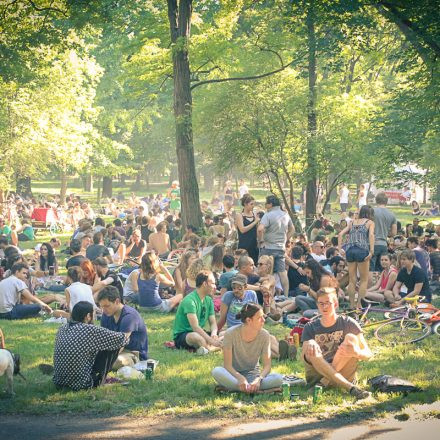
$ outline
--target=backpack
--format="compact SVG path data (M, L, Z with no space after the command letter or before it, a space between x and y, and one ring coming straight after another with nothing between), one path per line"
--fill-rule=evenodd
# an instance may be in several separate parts
M311 319L303 317L298 320L293 328L290 333L290 335L292 335L296 333L301 337L303 330L305 326L310 320Z
M390 393L404 393L422 391L421 389L410 382L399 378L388 375L380 375L372 378L368 380L368 382L374 391L378 391Z

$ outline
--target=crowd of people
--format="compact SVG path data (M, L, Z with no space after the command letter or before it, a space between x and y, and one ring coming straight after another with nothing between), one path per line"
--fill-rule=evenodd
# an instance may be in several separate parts
M0 287L0 319L22 319L46 312L69 321L59 329L55 342L54 384L74 390L98 386L104 383L110 370L148 359L148 333L140 312L176 313L172 330L174 347L205 355L222 349L225 363L212 371L215 382L228 389L248 392L279 387L284 377L271 371L271 359L295 358L295 347L283 340L279 341L264 328L265 324L282 324L288 316L314 318L304 327L302 356L308 382L341 387L360 400L369 394L357 387L354 382L358 361L370 358L371 352L358 324L353 319L337 314L337 307L345 302L350 309L360 308L369 299L394 307L401 305L406 297L421 296L430 302L432 293L438 287L440 271L439 226L420 226L418 218L403 227L388 208L386 194L377 193L374 207L367 204L366 188L361 188L358 212L348 212L348 190L344 184L340 191L341 219L332 222L320 215L305 232L297 231L276 195L267 195L264 206L258 205L243 181L237 194L227 181L223 196L210 202L202 202L203 232L190 225L183 228L180 216L180 192L177 182L173 182L167 196L150 196L142 199L132 194L128 200L112 199L103 208L103 213L113 217L110 221L73 196L66 201L72 235L66 250L57 238L37 245L31 254L23 253L9 226L20 224L31 226L32 208L37 202L14 197L15 206L0 222L0 257L2 264ZM64 251L66 278L59 276ZM59 210L61 205L56 199L54 207L44 201L44 206ZM102 326L90 325L98 315ZM45 290L44 295L36 295L40 288ZM234 208L239 199L241 211ZM59 309L53 310L50 305L59 304Z

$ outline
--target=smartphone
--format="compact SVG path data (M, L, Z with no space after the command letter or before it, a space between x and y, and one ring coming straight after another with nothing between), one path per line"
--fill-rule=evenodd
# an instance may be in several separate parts
M55 270L54 266L49 266L48 273L49 271L49 276L54 276L55 272Z

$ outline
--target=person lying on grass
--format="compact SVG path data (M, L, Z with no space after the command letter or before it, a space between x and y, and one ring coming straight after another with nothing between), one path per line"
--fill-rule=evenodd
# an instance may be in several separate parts
M218 331L215 316L213 300L211 296L216 288L215 278L212 272L208 270L202 270L195 278L196 289L185 297L178 306L173 328L173 335L176 348L180 348L189 349L193 348L197 349L197 354L203 355L219 349L222 345L222 343L218 336ZM210 329L209 335L204 329L208 320Z
M319 383L324 386L333 386L347 390L353 396L358 400L369 397L370 393L361 389L354 385L359 360L367 360L373 356L366 342L361 329L357 322L351 318L346 316L337 315L338 299L336 288L320 288L317 293L317 306L321 317L306 324L302 334L303 348L302 352L303 362L305 366L307 384L315 384Z
M57 388L67 388L75 391L99 386L104 383L107 375L118 357L120 350L129 342L129 334L116 332L93 325L93 305L86 301L80 301L73 308L70 322L61 326L56 335L54 353L54 369L53 382Z
M217 383L228 390L252 393L262 390L280 387L283 381L283 376L275 373L270 374L271 368L271 343L269 333L263 328L265 321L263 310L259 304L248 302L242 308L235 318L241 320L241 324L232 327L227 330L224 337L223 344L224 366L213 368L212 374ZM262 359L264 369L260 370L259 360Z

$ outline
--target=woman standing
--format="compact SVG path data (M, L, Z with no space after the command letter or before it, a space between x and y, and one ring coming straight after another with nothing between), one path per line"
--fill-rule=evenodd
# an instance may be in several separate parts
M348 233L348 239L345 248L346 259L348 264L349 276L349 284L347 288L351 307L361 307L361 299L364 299L367 291L369 268L369 261L374 253L374 242L375 238L374 233L374 211L369 205L365 205L360 209L358 218L354 220L338 234L338 244L339 252L342 253L342 239L344 235ZM360 280L358 296L356 303L355 296L355 290L358 270L360 276Z
M283 380L283 375L271 373L271 359L270 334L263 328L265 320L263 311L259 305L254 303L246 303L236 316L242 323L227 330L224 337L223 344L224 367L214 367L212 374L218 384L232 391L240 391L248 393L254 393L261 389L262 390L280 387ZM260 370L260 359L262 359L264 369Z
M367 191L364 184L361 184L359 189L358 202L358 206L360 210L363 206L367 205Z
M255 264L257 264L258 258L257 235L257 226L260 220L260 218L254 214L253 210L255 205L255 200L250 194L246 194L241 198L241 203L243 207L242 213L236 216L236 223L238 235L238 248L247 250L249 256L253 259Z

